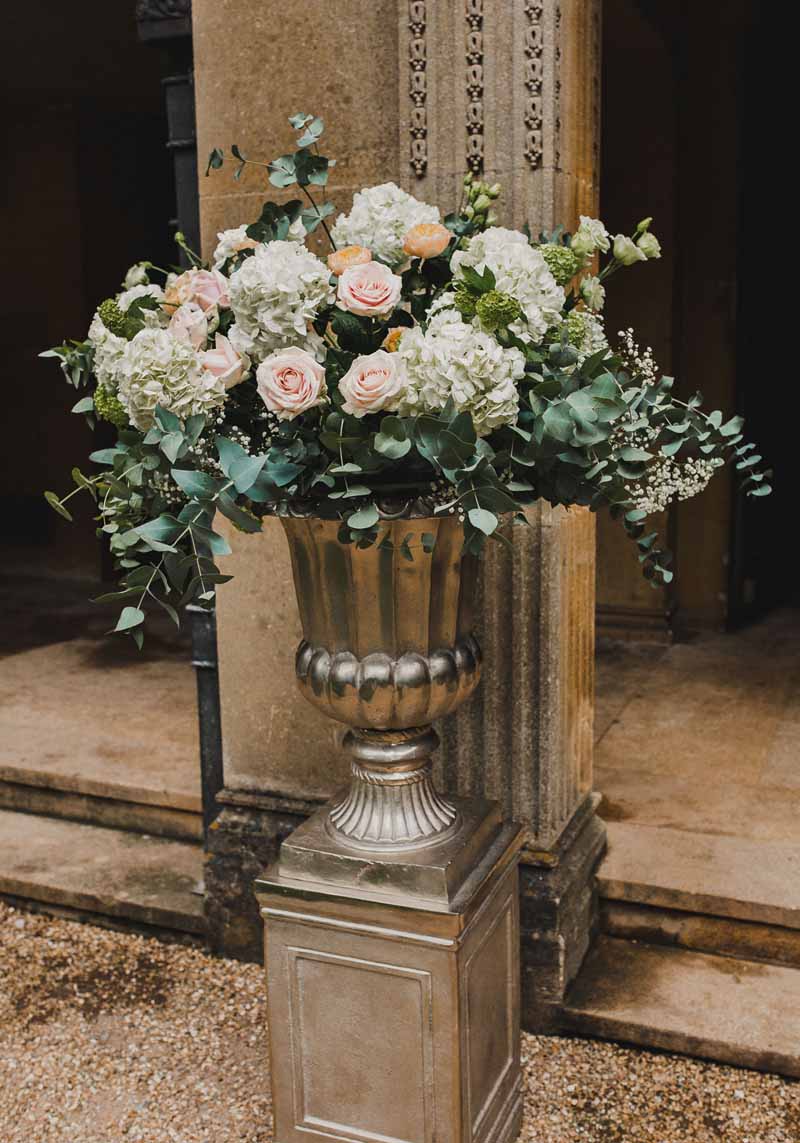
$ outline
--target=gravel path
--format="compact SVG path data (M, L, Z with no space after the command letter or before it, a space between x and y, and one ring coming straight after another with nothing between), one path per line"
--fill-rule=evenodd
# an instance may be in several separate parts
M0 903L0 1142L18 1143L265 1143L272 1138L267 1073L263 982L259 967L215 959L195 949L16 911ZM798 1143L800 1139L800 1085L770 1076L596 1042L529 1036L522 1038L526 1085L524 1143Z

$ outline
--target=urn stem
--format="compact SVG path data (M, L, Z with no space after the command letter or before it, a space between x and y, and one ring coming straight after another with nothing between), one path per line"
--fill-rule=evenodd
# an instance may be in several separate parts
M364 729L351 730L345 737L344 744L351 754L351 785L344 798L330 810L329 822L335 832L346 837L349 843L388 849L404 849L433 844L452 835L458 825L458 811L449 801L437 792L433 783L431 755L439 743L438 735L431 726L384 731Z

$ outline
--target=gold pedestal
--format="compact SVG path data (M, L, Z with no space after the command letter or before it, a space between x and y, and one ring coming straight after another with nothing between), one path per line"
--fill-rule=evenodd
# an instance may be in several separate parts
M331 830L326 806L285 841L278 862L255 884L265 928L271 1062L276 1143L306 1143L334 1139L363 1143L511 1143L519 1131L522 1111L519 1050L519 934L517 861L523 838L520 827L503 823L496 804L458 799L459 827L435 844L384 854L357 848Z

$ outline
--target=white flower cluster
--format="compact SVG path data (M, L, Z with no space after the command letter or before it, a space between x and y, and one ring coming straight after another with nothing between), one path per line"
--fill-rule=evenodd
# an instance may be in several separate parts
M405 236L412 227L425 223L436 223L441 220L438 207L421 202L391 182L360 190L354 195L352 208L349 214L339 216L332 229L332 236L337 246L357 245L367 247L374 257L394 266L404 261L403 244Z
M157 284L142 283L131 286L118 295L116 299L117 304L122 312L127 312L134 300L141 297L151 297L158 301L162 301L164 297L164 290Z
M608 349L608 342L603 321L600 315L587 310L580 312L584 327L583 337L578 347L579 356L578 364L582 363L585 359L602 349Z
M400 415L414 415L422 412L440 410L451 397L457 409L471 414L477 433L482 436L501 425L514 422L517 416L519 399L517 383L524 375L525 356L517 349L501 347L494 337L465 322L457 310L440 306L424 331L418 326L404 331L397 350L405 375L405 383L398 400Z
M93 368L98 384L113 393L117 390L119 372L127 343L126 339L109 332L98 313L94 314L88 333L87 338L93 349Z
M548 329L559 320L565 301L564 289L557 284L541 252L531 247L525 235L520 232L498 227L491 227L471 240L466 250L456 252L451 261L457 281L461 276L462 267L471 267L481 274L488 266L495 278L495 288L514 297L523 310L523 317L508 327L523 340L539 341Z
M226 393L223 380L202 367L197 353L191 345L178 339L167 329L143 328L127 343L117 369L117 394L133 425L140 430L146 430L153 424L155 405L160 405L183 419L197 413L207 413L224 402Z
M320 342L309 326L320 308L333 302L335 294L330 284L330 272L322 261L302 245L291 241L273 241L259 246L230 277L230 299L235 321L229 332L230 342L238 352L247 354L257 363L273 352L291 345L319 352Z
M650 462L642 480L625 486L634 506L650 515L663 511L675 500L687 500L697 495L705 489L717 468L724 465L724 460L719 457L709 459L701 458L691 458L680 462L660 456Z
M651 347L640 348L635 339L633 327L629 327L625 330L617 331L620 342L618 353L627 371L646 385L655 384L659 378L659 370Z

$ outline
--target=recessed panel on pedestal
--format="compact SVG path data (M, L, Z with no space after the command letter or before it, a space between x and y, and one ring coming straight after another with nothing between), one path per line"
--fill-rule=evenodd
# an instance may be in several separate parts
M430 973L395 964L325 953L311 948L287 948L291 1009L291 1045L296 1127L348 1139L426 1143L433 1140L433 1092L432 997ZM420 1093L422 1098L408 1098L411 1093Z

